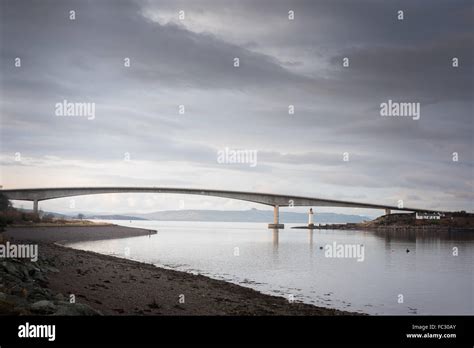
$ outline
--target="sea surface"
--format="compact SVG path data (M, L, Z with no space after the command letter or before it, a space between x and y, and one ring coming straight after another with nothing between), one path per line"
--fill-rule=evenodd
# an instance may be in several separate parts
M106 221L120 225L158 230L156 235L109 240L74 243L67 245L73 248L92 251L154 264L158 266L186 272L197 273L255 289L263 293L286 297L290 301L300 301L320 306L372 314L392 315L459 315L474 314L474 235L467 233L400 232L380 233L364 231L290 229L299 224L286 224L283 230L272 230L262 223L131 221L130 221Z

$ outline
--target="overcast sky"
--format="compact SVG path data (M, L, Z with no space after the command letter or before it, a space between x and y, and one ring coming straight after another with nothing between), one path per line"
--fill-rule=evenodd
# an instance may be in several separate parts
M473 131L473 1L447 1L277 1L273 0L235 1L69 1L2 0L0 17L1 39L1 185L6 188L80 186L161 186L239 190L289 194L394 205L401 199L405 206L452 210L474 210ZM76 197L74 210L122 212L139 212L174 209L184 208L239 209L262 206L219 198L142 194ZM420 103L420 119L380 116L380 104L388 101ZM257 151L257 166L217 162L217 152L226 148ZM79 103L95 103L95 118L56 116L55 105L64 101ZM43 202L41 208L62 211L70 209L70 198ZM379 213L368 210L336 209L340 212ZM295 114L288 114L288 105L294 105ZM349 67L342 66L344 57L349 58ZM398 20L398 11L403 10L404 20ZM453 68L453 57L458 58L459 66ZM234 67L234 58L239 58L240 67ZM15 66L15 58L21 58L21 66ZM185 113L179 114L179 105L184 105ZM294 11L294 20L289 19L288 11ZM70 10L75 11L75 20L70 19ZM130 58L130 67L125 66L125 58Z

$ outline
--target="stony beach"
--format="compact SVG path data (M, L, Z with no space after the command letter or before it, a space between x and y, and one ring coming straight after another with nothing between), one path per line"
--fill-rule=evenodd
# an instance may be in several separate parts
M27 259L0 259L0 315L245 315L353 315L358 313L340 311L296 302L290 303L286 298L266 295L248 288L199 275L160 268L153 265L133 261L65 247L63 243L147 235L155 231L111 225L72 226L9 227L2 235L12 243L24 244L33 243L38 244L38 262L32 262ZM75 298L75 303L71 303L71 298Z

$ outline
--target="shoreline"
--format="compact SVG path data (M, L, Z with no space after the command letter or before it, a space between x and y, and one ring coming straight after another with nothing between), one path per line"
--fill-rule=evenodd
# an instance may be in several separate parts
M23 225L19 226L9 226L2 235L19 240L25 240L55 243L69 243L100 240L115 239L156 234L158 231L140 228L134 228L110 224L96 223L81 225L59 225L55 224L47 225L27 226Z
M332 224L308 226L299 226L291 227L291 229L323 230L352 230L357 231L357 230L377 232L431 232L436 233L442 232L444 233L449 232L453 232L466 233L464 232L474 233L474 228L460 228L456 227L434 226L407 226L403 225L397 226L369 226L359 225L353 226L355 225L349 223L347 224Z
M447 213L440 215L436 214L427 217L431 218L419 218L417 213L390 213L379 217L374 220L357 223L307 225L292 227L294 229L302 229L339 230L359 230L379 232L423 232L462 233L466 232L470 233L474 233L474 214L462 211L460 212Z
M47 264L45 279L38 283L53 295L43 300L39 297L31 298L34 303L28 304L28 295L24 296L18 313L14 311L6 314L56 314L56 310L59 306L64 314L66 311L64 301L73 294L78 304L85 306L82 310L89 314L120 315L234 315L242 316L266 315L321 315L325 316L344 315L365 315L357 312L350 312L316 306L295 301L291 303L284 297L263 294L253 289L200 275L158 267L151 264L65 247L62 243L107 239L123 238L150 234L151 230L139 229L114 225L102 226L88 226L76 227L23 227L7 228L3 235L10 238L10 243L37 243L39 251L39 264ZM4 315L5 304L2 305L2 289L0 289L0 315ZM40 311L36 311L34 305L38 299L42 302ZM10 302L14 302L12 297L6 297ZM72 311L73 315L86 315L78 313Z

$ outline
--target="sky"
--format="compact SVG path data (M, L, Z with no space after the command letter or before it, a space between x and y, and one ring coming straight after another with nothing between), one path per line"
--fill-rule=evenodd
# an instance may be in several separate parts
M0 5L0 136L0 185L7 188L90 186L155 186L235 190L306 196L392 205L449 210L474 210L473 129L473 28L474 6L472 1L389 1L359 0L355 1L273 0L102 1L1 0ZM140 212L181 209L241 209L269 207L221 198L149 194L112 194L41 201L40 208L53 211ZM419 104L420 117L382 117L380 104L389 102ZM219 160L219 154L226 149L256 154L254 164ZM74 109L70 117L59 112L57 105L65 102L94 104L93 116ZM373 215L383 212L362 209L320 208L316 210ZM30 207L30 203L14 202L18 206Z

